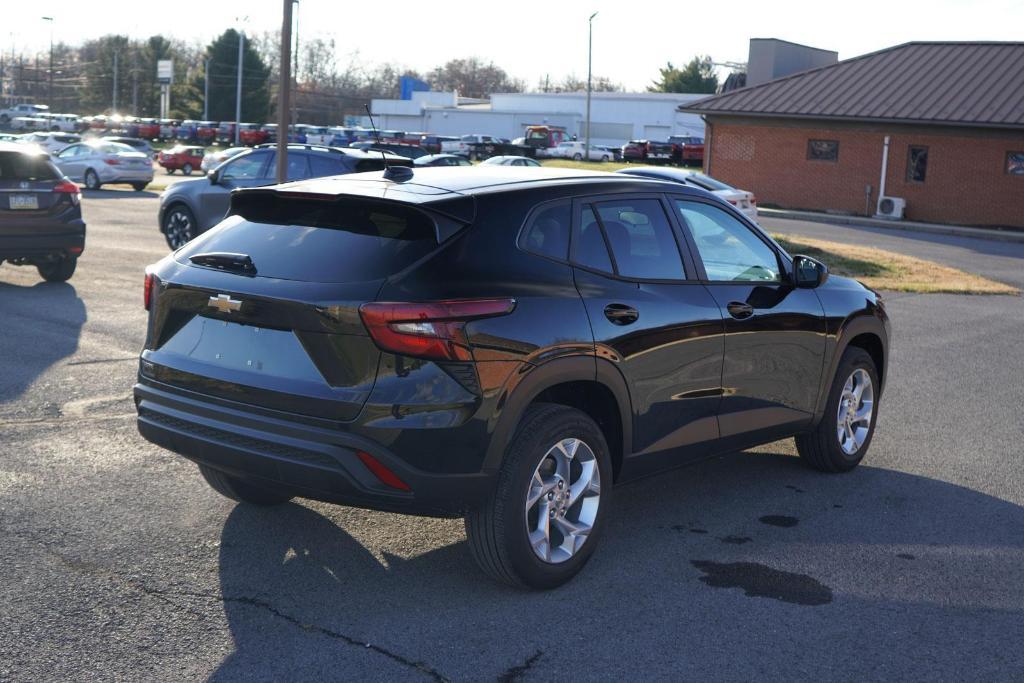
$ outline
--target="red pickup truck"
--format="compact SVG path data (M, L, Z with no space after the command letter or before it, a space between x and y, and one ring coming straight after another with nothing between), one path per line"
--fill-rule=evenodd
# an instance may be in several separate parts
M202 146L188 146L178 145L170 149L159 152L157 161L159 165L165 169L168 175L173 174L175 170L181 170L184 175L191 175L194 169L200 169L205 150Z
M702 166L704 155L704 142L703 138L692 136L671 136L668 141L673 145L672 162L681 165L689 165Z

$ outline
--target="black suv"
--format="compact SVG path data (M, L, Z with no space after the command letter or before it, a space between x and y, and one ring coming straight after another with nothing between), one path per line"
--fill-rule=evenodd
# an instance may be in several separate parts
M139 430L147 439L196 461L210 486L232 499L257 504L280 504L294 496L412 514L465 515L469 546L482 569L501 581L538 588L558 586L579 571L594 549L607 517L611 486L649 472L794 435L801 455L813 468L834 473L855 468L870 444L888 359L889 323L879 296L855 281L835 276L811 258L792 256L728 205L703 190L642 178L554 169L478 168L401 169L234 192L228 219L149 269L144 284L150 324L135 391Z
M0 142L0 263L6 261L16 265L34 265L45 280L55 282L67 281L75 271L77 260L84 250L86 226L82 218L80 188L63 175L46 153L22 144Z

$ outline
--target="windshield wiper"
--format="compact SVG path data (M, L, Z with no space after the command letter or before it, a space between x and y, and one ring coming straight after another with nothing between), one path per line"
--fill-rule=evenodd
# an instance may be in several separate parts
M189 259L192 263L200 266L252 276L256 275L256 268L250 256L245 254L225 252L210 252L192 255Z

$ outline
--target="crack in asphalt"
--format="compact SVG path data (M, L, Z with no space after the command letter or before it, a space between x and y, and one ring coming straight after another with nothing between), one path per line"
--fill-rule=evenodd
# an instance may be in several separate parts
M533 655L526 659L523 664L513 666L498 676L499 683L512 683L521 679L540 659L544 654L542 650L537 650Z
M305 631L317 633L352 646L372 651L402 665L420 672L430 679L439 683L450 683L451 680L424 662L416 661L377 645L353 637L326 627L304 621L282 611L267 601L247 596L228 596L211 593L176 589L171 591L150 586L139 580L126 577L101 564L68 556L28 533L13 529L15 535L38 546L49 555L72 570L91 575L104 577L119 583L123 586L152 597L172 607L205 617L210 615L173 600L174 596L201 598L211 602L241 604L254 607ZM513 681L530 667L542 653L539 651L522 666L514 667L498 678L503 681Z

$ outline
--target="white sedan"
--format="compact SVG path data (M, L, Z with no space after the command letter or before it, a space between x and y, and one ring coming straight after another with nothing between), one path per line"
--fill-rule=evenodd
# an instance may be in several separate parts
M547 156L557 158L573 159L578 161L584 158L586 143L579 141L563 141L555 147L548 150ZM605 162L613 159L613 153L602 147L592 144L586 158L592 161L600 161Z
M681 183L702 188L718 196L732 205L752 222L757 223L757 207L755 195L751 192L735 188L721 181L699 172L667 167L637 167L618 170L617 173L647 177Z

